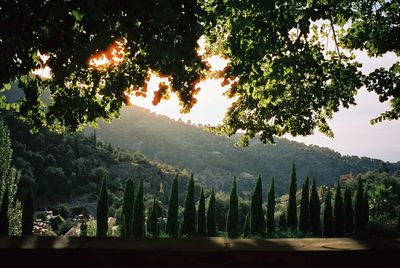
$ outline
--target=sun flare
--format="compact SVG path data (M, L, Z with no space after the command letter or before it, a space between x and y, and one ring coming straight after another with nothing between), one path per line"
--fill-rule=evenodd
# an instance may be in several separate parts
M37 51L37 56L39 57L42 66L31 71L32 75L36 76L44 80L48 80L52 79L52 71L51 69L46 63L50 57L50 55L45 53L42 54L40 51Z
M122 39L117 40L113 43L105 50L97 53L91 56L88 60L88 64L89 68L95 69L99 71L105 71L109 69L113 68L123 63L125 59L126 51L125 52L126 39L122 38Z
M225 73L230 61L227 57L211 54L208 48L205 36L201 36L198 42L197 54L207 66L208 78L201 80L193 86L199 90L196 94L196 104L191 110L189 114L183 114L179 111L182 107L179 98L172 88L171 84L173 77L163 75L149 69L147 75L144 85L140 87L131 87L125 93L125 103L128 105L135 105L147 109L158 114L166 115L171 118L178 119L190 120L197 123L203 123L198 115L206 112L212 112L214 120L212 124L217 124L221 122L227 109L236 98L228 98L227 96L232 97L231 94L226 94L232 86L237 82L237 78L226 78ZM210 106L212 102L215 106Z

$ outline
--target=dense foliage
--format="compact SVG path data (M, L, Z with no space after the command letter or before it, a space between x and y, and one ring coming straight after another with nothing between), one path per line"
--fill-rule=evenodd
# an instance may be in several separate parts
M356 104L354 97L362 86L378 94L381 102L391 99L391 110L382 114L375 122L385 119L398 119L400 114L398 88L400 64L397 60L390 69L377 69L367 75L360 73L361 64L353 59L352 51L364 50L371 56L379 56L390 51L399 56L399 1L372 0L368 1L284 0L264 1L220 0L128 1L91 0L87 1L25 1L3 1L0 10L1 61L0 90L10 88L10 81L16 81L26 94L17 105L11 105L0 97L0 109L13 108L35 127L45 125L57 129L65 127L74 130L99 118L108 119L118 114L123 103L127 101L125 92L130 89L139 94L146 94L146 72L150 69L172 78L171 88L160 87L154 97L155 103L174 90L180 98L185 112L195 104L196 84L207 68L196 52L198 39L204 34L208 44L207 55L221 55L231 60L225 74L227 78L237 78L228 95L238 97L228 112L220 131L231 136L240 129L246 130L241 142L245 144L259 132L262 141L272 141L274 136L281 136L287 133L294 135L310 135L316 128L332 137L327 121L341 108ZM125 48L119 60L111 58L106 66L95 68L90 64L91 56L99 52L106 56L110 44ZM42 79L32 74L32 70L39 67L49 67L52 72L52 79ZM46 105L40 98L44 91L50 92L52 102ZM38 52L50 56L46 62L38 57ZM333 45L324 45L326 39Z
M398 85L400 70L398 61L389 69L378 69L368 75L363 75L360 71L361 64L353 60L352 52L356 49L366 50L370 56L379 56L387 52L400 53L398 39L400 28L398 23L400 16L398 1L363 0L353 1L286 1L282 0L250 2L237 0L220 2L216 1L206 1L207 16L204 21L207 35L216 49L231 59L231 67L226 75L240 78L239 82L231 93L239 96L230 109L221 128L223 133L232 134L241 129L247 130L242 142L246 143L259 132L262 140L272 140L275 135L279 136L286 133L308 135L316 128L330 136L332 135L326 120L342 107L346 108L354 104L354 97L358 89L363 85L380 96L380 101L391 99L392 109L377 120L399 118L399 104ZM323 44L329 40L330 46Z
M158 199L164 203L167 201L173 178L180 170L171 166L152 161L140 153L117 148L109 144L98 141L95 132L86 137L79 134L57 134L44 129L35 134L31 134L26 124L19 122L11 114L4 117L10 130L11 140L10 146L13 150L13 157L9 164L16 167L20 172L17 195L19 200L23 201L30 185L32 184L35 200L36 208L51 206L54 210L58 204L67 203L74 207L84 207L94 216L97 197L103 176L109 176L109 199L110 215L120 220L122 211L120 208L122 204L125 184L128 179L132 179L137 186L140 177L145 177L144 189L157 195ZM182 189L186 184L184 178L188 178L188 173L180 173L183 179L178 182ZM183 205L184 195L182 191L177 198Z
M22 213L21 202L16 197L18 187L17 187L20 180L20 172L15 169L12 165L12 159L13 151L11 147L10 133L8 128L0 118L0 233L4 235L21 235L21 223Z

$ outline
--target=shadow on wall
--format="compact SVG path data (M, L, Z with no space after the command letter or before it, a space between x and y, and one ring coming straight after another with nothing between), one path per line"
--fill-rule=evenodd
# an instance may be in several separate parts
M397 262L400 251L400 240L381 239L377 240L356 240L347 238L317 239L273 239L267 240L211 238L176 239L153 239L99 238L89 237L85 238L47 237L33 236L29 237L0 237L0 259L2 263L12 263L15 268L29 260L29 267L41 266L44 260L49 263L56 263L61 266L74 267L78 264L82 267L136 267L187 267L191 268L200 267L317 267L378 267L383 267Z

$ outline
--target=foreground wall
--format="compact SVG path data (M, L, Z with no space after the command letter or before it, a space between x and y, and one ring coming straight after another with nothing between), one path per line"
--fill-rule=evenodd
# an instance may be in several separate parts
M18 237L0 237L0 268L25 266L23 267L116 267L186 267L190 268L201 267L291 267L295 268L308 267L400 267L400 240L380 239L373 240L333 239L281 239L261 240L241 239L233 240L221 238L165 239L147 239L139 240L115 238L80 238L46 237L33 236L24 238Z

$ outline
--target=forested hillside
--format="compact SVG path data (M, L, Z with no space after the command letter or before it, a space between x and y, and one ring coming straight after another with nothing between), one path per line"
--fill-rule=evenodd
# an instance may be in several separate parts
M175 174L180 173L179 187L184 190L189 174L182 172L171 166L155 162L150 160L142 154L116 148L110 144L97 141L95 134L87 137L77 134L57 134L42 128L38 133L31 134L26 124L17 121L11 114L3 117L10 131L13 153L12 164L21 172L21 176L18 195L19 199L23 199L29 182L33 182L37 201L37 207L67 203L76 206L88 206L95 204L103 175L109 176L110 199L109 197L110 206L116 210L121 206L125 182L128 178L132 178L136 185L140 178L144 178L144 188L146 192L156 196L165 203L170 189L170 185ZM180 202L183 203L183 192L179 197ZM110 215L114 215L112 210Z
M228 138L217 136L204 130L200 127L186 124L182 121L177 122L165 116L156 115L146 110L136 107L128 107L121 112L121 119L114 119L111 124L101 122L97 134L99 139L113 144L123 148L138 151L155 160L195 172L197 180L224 192L230 191L230 185L233 175L239 178L238 185L239 195L248 196L257 176L261 175L266 186L274 176L276 180L277 193L282 194L287 192L291 164L295 159L299 177L301 182L306 176L316 177L318 184L331 185L338 180L340 175L351 173L355 174L378 169L381 161L365 157L349 156L343 156L329 149L316 146L309 146L284 139L277 139L276 145L264 145L257 139L253 140L247 148L234 147L237 137ZM389 164L389 168L396 170L400 163L395 164ZM91 129L86 133L92 133Z

